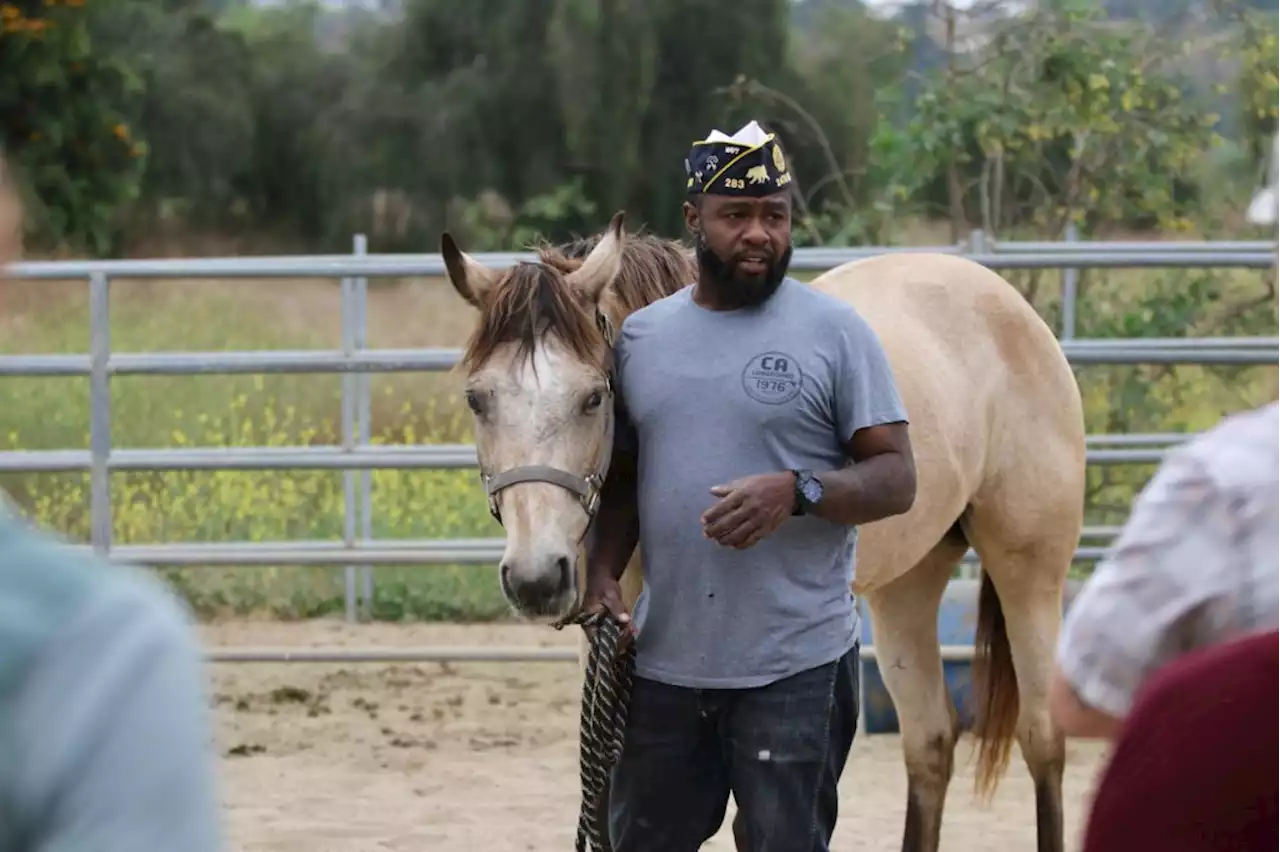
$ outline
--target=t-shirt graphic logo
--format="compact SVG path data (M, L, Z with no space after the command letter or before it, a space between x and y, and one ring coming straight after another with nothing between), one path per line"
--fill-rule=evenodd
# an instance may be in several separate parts
M803 375L795 358L782 352L770 351L755 356L748 362L742 374L743 390L753 399L764 404L777 405L791 401L801 392Z

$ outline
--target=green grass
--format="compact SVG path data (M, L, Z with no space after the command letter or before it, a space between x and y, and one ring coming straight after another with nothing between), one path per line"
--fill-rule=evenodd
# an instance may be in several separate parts
M117 473L112 479L114 536L117 543L341 539L344 515L343 474L337 471ZM112 429L116 447L276 446L338 443L341 379L337 376L215 376L211 377L128 377L112 380ZM335 286L321 283L299 285L267 281L195 285L120 282L112 292L112 344L117 351L214 350L337 347ZM1086 336L1276 334L1276 305L1259 273L1161 271L1089 274L1079 333ZM1090 433L1192 431L1208 428L1224 414L1265 402L1275 394L1276 368L1096 367L1078 369ZM343 568L273 567L160 569L203 616L258 613L300 619L342 610ZM371 476L375 538L470 538L502 535L487 511L474 471L372 471ZM389 619L487 620L505 616L492 565L375 568L374 616ZM0 382L0 449L59 449L88 447L88 384L86 379L6 379ZM375 442L428 444L471 442L469 418L459 405L456 375L372 376ZM0 352L84 353L89 345L85 286L46 282L0 285ZM457 346L469 330L472 314L442 281L394 282L371 288L370 346ZM87 540L89 523L87 474L0 476L0 485L44 523L78 540ZM1095 468L1090 472L1089 524L1118 524L1152 468ZM1034 292L1038 310L1056 324L1058 273L1048 273ZM1030 291L1028 273L1010 277ZM1236 316L1234 306L1257 302Z
M341 540L345 521L342 471L175 471L116 473L112 479L114 541L119 544L214 541ZM214 376L206 377L123 377L112 381L112 440L117 447L279 446L333 444L340 441L341 379L337 376ZM215 286L131 294L126 286L112 304L113 347L119 351L272 349L333 346L336 342L308 323L293 326L280 322L285 305L247 305ZM342 610L344 582L342 567L275 566L271 567L161 569L203 617L264 612L279 617L310 617ZM375 538L468 538L500 536L502 530L490 518L474 471L380 470L370 472ZM383 619L493 619L507 612L490 567L474 565L375 568L374 615ZM0 384L0 449L87 448L89 415L87 379L7 379ZM373 442L420 444L470 442L469 424L456 404L451 378L427 375L414 377L374 376L371 382L375 418ZM88 333L81 295L72 291L41 299L29 297L19 322L11 316L0 349L7 352L84 352ZM0 484L43 523L80 541L89 538L88 474L7 475Z

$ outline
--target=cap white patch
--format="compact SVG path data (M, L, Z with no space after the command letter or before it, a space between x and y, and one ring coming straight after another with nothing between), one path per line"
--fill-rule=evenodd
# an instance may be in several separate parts
M738 144L748 147L758 147L767 141L771 137L760 126L756 120L752 120L730 136L717 129L713 129L703 141L707 143L718 143Z

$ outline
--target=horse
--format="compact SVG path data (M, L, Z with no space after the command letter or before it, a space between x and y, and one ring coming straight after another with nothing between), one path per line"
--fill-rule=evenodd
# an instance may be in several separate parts
M1047 699L1067 575L1082 530L1085 480L1085 433L1079 388L1054 334L1019 293L998 274L966 258L911 251L851 261L819 275L809 285L854 305L881 338L908 412L917 473L917 497L909 512L861 527L854 592L868 603L876 658L898 717L908 784L901 849L922 852L936 851L961 723L945 686L937 628L940 603L955 568L971 546L982 563L973 667L977 751L976 794L989 798L1005 773L1015 739L1035 785L1037 852L1061 852L1063 845L1062 782L1065 759L1063 735L1050 722ZM516 611L542 621L556 614L522 608L520 583L541 584L565 614L572 611L584 586L584 542L612 451L611 335L632 311L694 283L697 264L682 243L625 231L620 211L603 234L561 246L540 246L534 261L492 271L464 253L446 231L440 249L453 288L479 315L461 362L474 421L478 461L492 511L506 531L503 565L520 565L520 572L500 571L500 585ZM643 555L637 550L621 579L624 602L632 608L642 587ZM576 571L564 555L577 554Z

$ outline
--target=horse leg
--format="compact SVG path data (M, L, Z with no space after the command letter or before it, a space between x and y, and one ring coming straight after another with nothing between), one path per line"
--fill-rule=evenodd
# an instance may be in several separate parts
M1064 737L1053 727L1048 710L1048 695L1061 619L1063 587L1076 541L1060 535L1058 540L1010 548L993 542L983 534L978 520L972 535L985 572L994 589L983 589L986 594L998 593L1007 639L1007 649L1016 678L1017 702L1015 736L1034 784L1036 805L1037 852L1064 852L1064 836L1062 786L1065 763Z
M945 798L952 774L954 749L959 732L958 718L946 689L936 623L940 603L953 569L968 547L948 536L906 574L866 595L871 610L872 632L878 666L898 716L908 783L902 847L903 852L937 852Z

